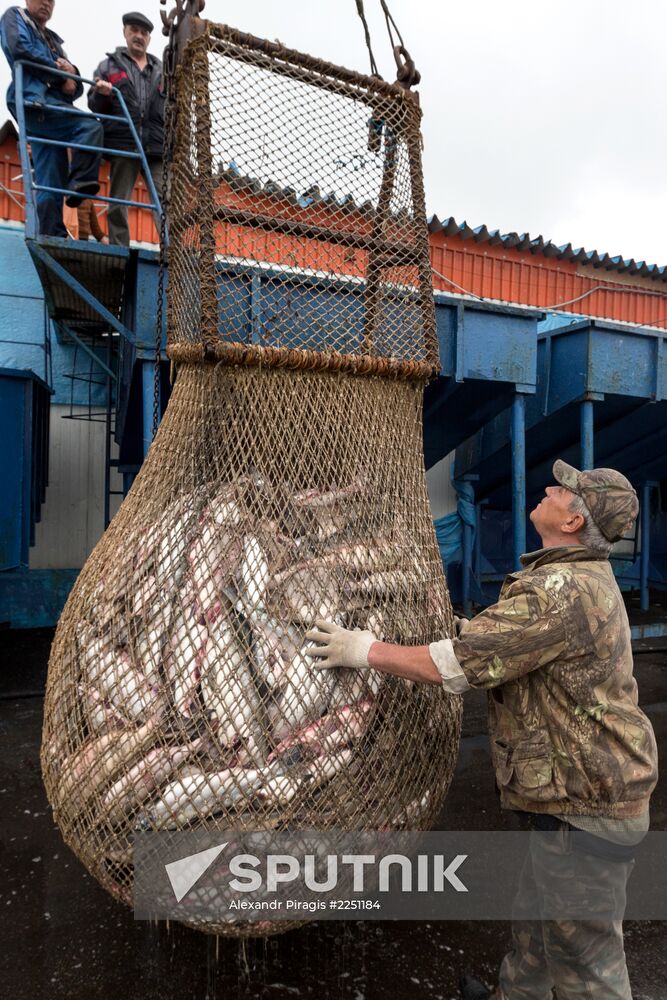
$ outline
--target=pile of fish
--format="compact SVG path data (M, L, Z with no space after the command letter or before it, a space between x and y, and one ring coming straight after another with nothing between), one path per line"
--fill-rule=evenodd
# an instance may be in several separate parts
M60 787L61 802L81 813L94 802L106 825L128 829L176 829L222 812L282 808L316 791L346 769L373 716L382 675L373 671L315 670L304 650L304 634L317 618L333 619L348 627L370 627L379 638L384 633L380 608L424 579L417 552L406 571L404 547L386 537L359 542L361 511L367 508L363 481L327 491L269 491L258 475L249 475L215 493L194 491L174 499L157 522L147 527L97 586L76 629L80 677L78 692L86 735L80 748L63 763Z

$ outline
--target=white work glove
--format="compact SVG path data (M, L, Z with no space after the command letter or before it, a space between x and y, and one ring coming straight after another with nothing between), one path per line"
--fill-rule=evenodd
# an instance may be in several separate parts
M378 640L371 631L348 630L328 621L317 620L314 628L306 633L305 638L321 645L310 646L303 652L314 659L313 667L317 669L328 669L338 667L343 667L360 669L369 668L368 655L371 645Z
M455 615L454 618L454 637L458 638L462 637L465 632L470 626L470 620L464 617L459 617Z

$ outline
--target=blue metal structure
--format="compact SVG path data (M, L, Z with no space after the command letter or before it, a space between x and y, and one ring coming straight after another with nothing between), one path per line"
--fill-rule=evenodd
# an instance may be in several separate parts
M63 189L49 188L34 183L28 153L28 144L32 141L60 147L97 150L86 145L31 137L26 131L25 108L35 106L24 100L23 68L34 64L19 60L14 65L20 152L26 197L25 238L43 287L49 315L55 324L58 338L65 342L72 342L97 365L106 383L107 405L107 451L109 455L112 417L110 399L119 382L118 365L121 344L125 345L125 357L134 351L145 361L146 339L154 365L155 343L154 323L156 298L151 301L151 336L146 338L144 330L137 331L134 296L144 294L137 280L138 265L135 252L119 246L91 245L85 241L74 241L42 236L37 231L36 193L41 190L64 195L71 193ZM134 150L101 149L104 154L138 159L151 197L150 204L96 195L95 201L135 206L152 212L159 231L161 226L161 209L159 199L138 134L120 90L113 85L112 91L116 97L134 145ZM62 71L38 67L58 77L93 85L92 80ZM46 113L89 114L76 108L39 106ZM109 337L114 333L120 337L106 341L107 351L100 351L99 334ZM148 392L147 376L143 379L144 397L152 402L153 391ZM151 425L141 458L145 454L152 435ZM97 114L99 120L116 120L114 116ZM105 505L108 515L109 489L105 493ZM140 338L139 351L134 350L138 331ZM123 395L116 391L116 401ZM157 296L157 283L152 288Z
M516 405L501 412L457 448L454 475L462 480L476 475L476 500L485 500L492 511L523 510L520 517L525 531L526 512L551 481L551 464L557 455L579 467L607 466L619 469L635 484L641 499L641 556L632 555L617 567L622 584L639 586L642 609L648 609L649 583L663 584L665 577L651 555L652 522L650 516L651 491L667 476L667 331L586 319L541 332L537 338L536 393L525 397L525 424ZM520 543L518 519L515 515L513 556L501 549L486 553L494 569L487 578L495 583L502 572L514 567ZM524 451L526 464L525 501L520 482L507 471L523 464Z
M458 296L436 293L436 317L441 369L439 377L427 386L424 401L424 443L426 468L429 468L509 406L517 393L534 394L536 383L537 323L544 315L538 310L465 300Z
M28 554L46 485L48 440L48 397L64 403L65 381L70 380L70 398L76 410L86 397L106 426L105 524L109 520L110 469L115 463L123 474L126 490L144 455L134 456L129 467L111 459L111 435L133 434L133 421L126 418L138 409L152 412L158 253L39 235L37 224L36 195L41 189L66 196L72 192L34 184L27 145L35 141L49 146L88 149L85 145L30 136L26 131L25 108L33 105L24 101L23 70L30 62L18 61L14 65L20 154L24 185L26 222L24 232L0 227L0 253L6 266L0 278L0 296L21 311L34 303L45 332L43 345L27 334L27 314L0 318L0 365L9 363L9 369L0 369L0 426L3 430L3 451L12 445L3 466L7 472L0 493L0 620L21 628L54 623L79 569L28 570ZM161 222L160 202L138 136L120 91L113 88L134 144L134 150L102 149L107 154L139 159L150 196L150 204L96 195L94 200L151 210L159 230ZM134 367L150 368L151 384L144 400L137 396ZM87 115L77 108L39 106L42 113ZM40 65L40 71L90 84L94 81ZM39 283L33 288L24 263L32 259ZM85 359L89 370L85 374L75 358ZM165 360L163 330L160 359ZM45 379L34 373L40 366ZM12 321L19 335L12 336ZM43 358L35 354L41 346Z
M536 388L538 325L545 315L537 310L469 300L437 293L436 298L436 316L441 364L440 376L426 388L424 404L424 433L425 461L428 468L472 437L502 413L511 414L515 445L506 473L511 476L513 497L513 562L518 565L518 557L525 549L525 451L523 443L526 400L534 396ZM473 581L479 578L479 564L482 558L478 532L464 518L461 598L465 611L470 612ZM478 472L471 468L457 477L473 499L482 500L478 487Z

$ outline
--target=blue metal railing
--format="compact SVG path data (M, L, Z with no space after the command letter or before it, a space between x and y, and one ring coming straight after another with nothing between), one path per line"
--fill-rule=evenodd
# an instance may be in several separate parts
M34 108L47 113L86 116L91 114L77 108L31 101L26 102L24 97L23 70L25 66L37 69L42 73L93 85L96 81L26 60L17 60L14 64L14 76L16 95L16 112L19 125L19 148L25 187L26 237L35 237L38 233L38 225L36 201L36 192L40 191L67 196L74 194L71 190L34 184L28 151L28 143L39 143L56 147L73 149L140 160L142 172L152 201L148 203L99 195L92 196L93 201L124 205L152 211L159 232L161 220L161 208L158 194L150 172L144 150L122 94L117 87L112 86L112 93L117 97L125 123L128 127L136 148L132 151L93 146L64 140L49 139L28 135L26 125L25 108ZM119 121L120 116L104 114L92 115L99 120Z

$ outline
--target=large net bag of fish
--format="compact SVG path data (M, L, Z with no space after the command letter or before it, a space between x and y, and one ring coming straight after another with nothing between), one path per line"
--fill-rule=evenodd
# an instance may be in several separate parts
M458 747L461 699L369 670L316 670L304 652L304 635L318 617L370 630L387 641L421 645L451 632L451 609L425 491L421 420L423 387L438 365L420 156L419 108L412 95L395 85L357 75L204 21L206 30L187 46L177 76L176 139L171 173L168 351L177 372L167 412L133 487L79 576L59 622L49 666L42 762L48 796L65 839L93 875L117 898L132 902L132 843L136 830L420 830L432 824L451 780ZM284 930L289 924L231 924L221 920L205 929L235 934Z

